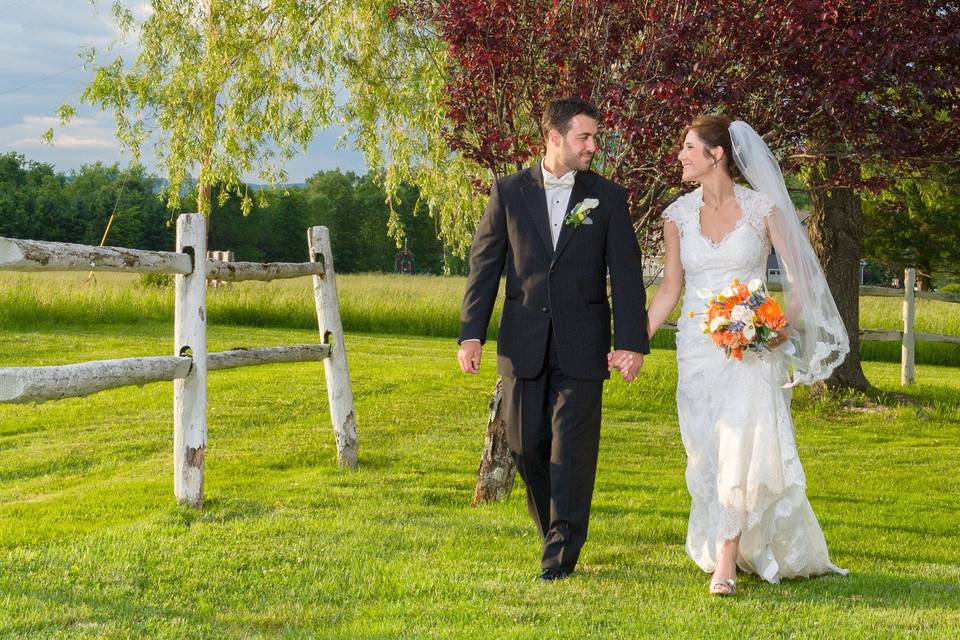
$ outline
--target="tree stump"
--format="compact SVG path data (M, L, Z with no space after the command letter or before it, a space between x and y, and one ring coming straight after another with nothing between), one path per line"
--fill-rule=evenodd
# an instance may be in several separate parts
M501 415L502 381L498 378L490 405L490 412L486 437L478 474L472 506L483 503L498 501L506 498L512 490L516 473L516 468L508 446L505 424Z

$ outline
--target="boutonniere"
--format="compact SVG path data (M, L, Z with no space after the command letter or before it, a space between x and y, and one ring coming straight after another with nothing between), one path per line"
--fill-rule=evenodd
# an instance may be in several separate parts
M599 206L599 200L594 198L588 198L575 205L570 213L565 219L565 224L577 227L582 224L593 224L592 220L589 216L589 211Z

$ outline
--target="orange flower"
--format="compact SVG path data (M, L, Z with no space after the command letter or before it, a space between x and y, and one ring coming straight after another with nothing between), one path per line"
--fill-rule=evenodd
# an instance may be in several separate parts
M755 313L762 323L771 329L776 330L781 328L786 325L786 320L780 307L776 300L771 297L765 300L756 310Z
M709 325L715 318L719 317L723 317L729 319L730 315L730 309L724 309L723 307L716 305L710 307L707 314L707 321Z

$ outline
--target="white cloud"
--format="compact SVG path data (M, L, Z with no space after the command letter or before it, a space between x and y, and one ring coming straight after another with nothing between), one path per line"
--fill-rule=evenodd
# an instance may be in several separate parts
M79 137L66 134L54 137L53 147L61 147L70 149L84 147L100 147L113 148L117 146L115 142L111 139L104 139L93 137Z
M126 164L130 159L115 139L115 124L111 115L79 103L79 95L92 79L91 70L82 68L78 52L85 46L95 46L103 62L109 62L117 52L127 59L135 54L137 45L120 43L111 55L109 45L114 44L117 34L111 19L111 0L43 0L29 1L0 10L0 59L6 62L0 65L0 152L17 151L36 161L50 163L60 171L68 171L93 162ZM285 166L291 181L301 181L318 170L339 167L359 173L365 172L365 162L356 151L335 148L341 128L317 132L317 139ZM77 106L79 116L62 129L54 113L65 102ZM124 0L139 21L152 13L151 4L143 0ZM149 170L159 174L150 145L144 145L141 158ZM54 146L42 143L44 131L53 128ZM258 181L254 172L245 179Z
M137 20L143 21L154 13L152 5L150 3L142 2L132 8L133 13Z
M43 126L50 127L58 126L59 122L57 118L50 116L41 116L27 115L21 119L22 124Z
M108 115L95 113L74 119L64 127L60 127L59 120L53 116L35 115L25 115L17 122L0 127L0 150L24 151L29 150L31 154L43 156L43 161L52 162L57 165L62 163L55 159L65 151L100 149L106 151L104 161L111 161L109 157L117 155L118 146L115 140L112 120ZM45 132L52 128L54 132L53 145L47 145L42 139Z
M59 118L52 116L27 115L22 118L22 123L28 125L34 125L57 128L61 125ZM70 121L70 125L75 126L94 126L99 124L97 120L93 118L76 117Z

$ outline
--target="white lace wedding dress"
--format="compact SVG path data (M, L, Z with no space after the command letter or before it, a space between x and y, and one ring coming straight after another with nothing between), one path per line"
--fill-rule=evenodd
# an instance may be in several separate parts
M680 232L680 253L685 275L685 293L676 338L678 370L677 401L680 430L688 461L685 475L692 500L686 543L687 554L707 573L714 570L722 542L740 535L738 567L774 583L785 577L808 576L830 572L847 573L830 562L824 537L805 494L805 478L798 455L790 410L791 390L783 387L788 377L782 357L746 353L742 361L729 358L700 330L700 318L688 318L687 311L702 312L706 304L696 293L703 288L717 292L736 278L744 282L757 277L765 280L770 243L763 221L774 206L764 194L736 185L735 194L743 216L733 230L716 244L704 236L700 228L701 188L676 200L665 212L665 217L676 224Z

